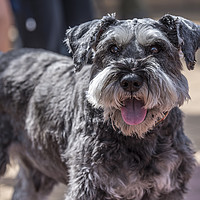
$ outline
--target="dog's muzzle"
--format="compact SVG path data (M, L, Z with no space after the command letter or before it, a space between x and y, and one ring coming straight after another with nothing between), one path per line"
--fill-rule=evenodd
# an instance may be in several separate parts
M147 112L146 108L145 110L143 101L139 100L135 98L129 98L123 101L123 107L121 107L121 114L123 119L126 124L131 125L136 125L142 123L145 119ZM139 75L132 73L133 74L128 74L123 76L120 81L120 85L124 90L125 92L129 92L132 94L136 92L142 87L143 83L143 78Z

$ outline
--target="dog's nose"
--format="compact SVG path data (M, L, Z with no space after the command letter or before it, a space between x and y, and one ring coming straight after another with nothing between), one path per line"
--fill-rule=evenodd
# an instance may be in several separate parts
M125 75L124 78L123 76L120 82L121 87L126 91L131 92L136 92L140 89L143 84L143 78L141 76L134 74L127 74L129 75Z

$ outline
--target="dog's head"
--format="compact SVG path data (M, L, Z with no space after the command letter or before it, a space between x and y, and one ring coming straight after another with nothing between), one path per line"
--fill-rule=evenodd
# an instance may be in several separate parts
M73 56L76 71L79 71L87 63L90 58L94 61L91 69L91 79L87 95L89 102L96 108L103 107L105 120L111 119L113 126L118 128L126 135L136 134L142 138L146 132L154 127L157 122L164 117L166 112L170 111L173 107L182 105L185 100L189 99L187 80L181 72L182 66L180 59L180 53L184 54L185 59L188 69L193 69L195 64L195 53L200 44L200 28L192 22L183 18L167 15L157 21L150 19L116 20L114 16L110 15L99 20L95 20L67 30L66 37L66 42Z

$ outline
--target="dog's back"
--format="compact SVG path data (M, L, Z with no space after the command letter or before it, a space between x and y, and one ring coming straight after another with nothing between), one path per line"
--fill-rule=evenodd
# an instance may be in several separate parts
M4 174L6 169L6 165L9 161L8 152L10 145L13 141L17 139L17 134L14 134L13 121L20 121L19 124L23 124L24 117L23 117L25 109L23 109L27 107L28 97L29 99L32 91L33 91L34 83L29 84L24 87L23 82L29 82L27 81L31 76L35 76L32 70L34 61L34 57L30 57L30 50L20 50L18 51L13 51L6 54L1 54L0 61L0 132L1 130L0 139L0 175ZM20 60L23 56L25 62L20 62L22 61L17 62L16 60L17 56ZM34 78L38 80L39 73L38 71L38 76ZM32 59L32 62L29 60ZM23 53L27 52L27 54Z
M42 140L42 136L36 133L34 127L26 127L26 116L32 115L30 109L35 106L40 106L41 101L45 101L48 94L53 95L57 94L52 94L51 89L54 83L58 82L59 76L63 76L65 73L66 79L72 79L70 80L62 79L63 84L69 85L73 78L73 67L69 67L71 62L69 58L42 50L26 49L12 51L6 54L2 54L0 58L0 175L3 175L6 169L6 165L9 161L9 157L8 155L9 149L12 143L16 144L20 143L22 149L16 151L23 151L23 145L27 149L31 149L31 143L28 141L37 138ZM41 126L46 126L45 124L41 125L45 119L49 117L43 106L38 114ZM59 113L49 113L49 115L55 116L59 124ZM32 135L28 135L26 130L33 128ZM31 119L30 126L34 124L34 119ZM58 92L57 88L59 85L55 87L55 92ZM59 105L58 101L53 103ZM51 75L55 72L55 75ZM46 102L50 105L50 102Z
M1 109L7 111L11 110L11 113L15 113L19 119L19 116L24 116L25 113L22 113L23 111L25 112L28 102L30 99L35 88L39 82L40 79L46 70L51 67L53 63L65 61L65 57L59 56L56 54L50 53L42 50L26 49L20 49L22 50L17 50L4 54L0 58L0 83L1 87L0 94Z

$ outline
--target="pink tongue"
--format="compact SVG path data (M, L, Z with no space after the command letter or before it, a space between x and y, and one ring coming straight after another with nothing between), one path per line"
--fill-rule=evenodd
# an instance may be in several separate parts
M123 102L125 106L121 108L121 113L122 117L125 122L126 123L130 125L135 125L139 124L143 122L146 116L147 110L143 108L143 102L136 99L128 99Z

